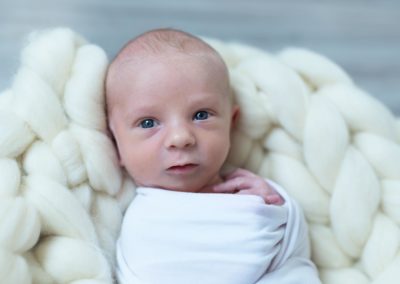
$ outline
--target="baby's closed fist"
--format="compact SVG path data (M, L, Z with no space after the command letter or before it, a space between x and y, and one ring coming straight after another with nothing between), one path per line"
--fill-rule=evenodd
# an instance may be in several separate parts
M266 204L278 205L282 205L284 202L283 198L280 196L272 186L268 184L266 180L259 176L247 170L239 168L227 175L222 183L212 186L212 190L217 193L226 193L243 194L258 195L264 200Z

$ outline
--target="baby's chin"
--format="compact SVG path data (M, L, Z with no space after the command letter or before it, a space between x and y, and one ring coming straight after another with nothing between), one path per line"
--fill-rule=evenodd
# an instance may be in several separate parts
M195 176L183 178L159 178L156 183L151 180L147 179L134 179L135 184L139 187L147 187L167 190L171 191L193 193L213 193L212 186L223 182L223 179L218 172L210 177L204 177L200 179Z
M223 180L219 178L219 179L212 183L200 184L189 184L191 183L186 184L176 185L177 184L172 185L168 184L146 184L148 185L138 183L137 186L146 187L156 188L166 190L178 192L195 193L213 193L212 186L222 181Z

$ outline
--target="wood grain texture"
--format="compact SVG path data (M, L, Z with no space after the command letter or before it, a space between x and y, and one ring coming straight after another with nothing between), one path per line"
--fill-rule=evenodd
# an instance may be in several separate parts
M400 116L400 1L393 0L369 1L354 0L350 1L284 0L277 1L267 0L172 0L168 1L156 0L141 1L125 0L20 0L10 1L0 0L0 89L7 88L18 65L19 52L23 44L24 38L31 30L59 26L68 26L81 33L91 41L103 47L111 58L127 40L148 29L160 27L172 27L182 29L192 33L227 40L244 42L274 52L289 46L297 46L309 48L325 55L343 67L359 86L379 99Z

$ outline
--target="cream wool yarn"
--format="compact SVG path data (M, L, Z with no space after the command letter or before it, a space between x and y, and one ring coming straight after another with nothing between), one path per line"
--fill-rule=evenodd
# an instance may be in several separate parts
M323 56L301 49L288 49L276 55L240 44L227 44L219 41L207 39L222 55L228 65L236 101L241 105L241 116L227 164L244 167L277 181L301 204L309 224L313 259L317 265L323 282L330 284L397 283L400 278L400 122L380 103L358 88L344 71ZM118 233L123 212L134 195L135 185L119 169L111 141L107 138L104 109L103 82L108 59L100 48L89 44L80 36L68 29L55 29L33 34L21 57L21 66L10 89L0 96L0 283L113 283L114 245Z
M113 283L114 246L127 200L119 204L118 196L123 195L130 201L135 186L120 171L112 143L105 133L106 127L104 108L103 85L107 59L103 50L87 43L78 35L68 29L56 29L33 34L21 57L21 66L10 89L0 96L0 272L0 283L14 284L39 283Z

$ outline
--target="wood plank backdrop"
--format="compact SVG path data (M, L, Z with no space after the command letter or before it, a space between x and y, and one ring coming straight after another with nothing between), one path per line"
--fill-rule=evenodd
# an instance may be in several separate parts
M274 52L288 46L297 46L309 48L325 55L343 67L359 86L378 98L400 116L400 1L394 0L375 1L371 0L333 0L329 1L307 0L201 0L149 0L145 1L123 0L0 0L0 90L7 87L18 65L19 52L26 36L31 30L59 26L68 26L83 34L88 39L104 48L110 57L114 56L120 47L130 38L146 30L159 27L172 27L182 29L195 34L248 43Z

